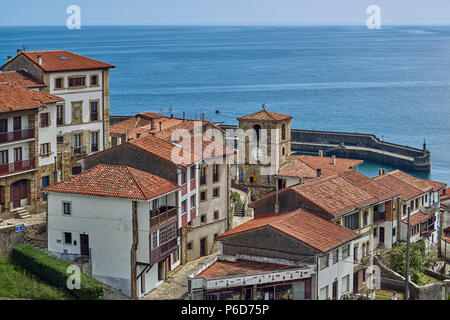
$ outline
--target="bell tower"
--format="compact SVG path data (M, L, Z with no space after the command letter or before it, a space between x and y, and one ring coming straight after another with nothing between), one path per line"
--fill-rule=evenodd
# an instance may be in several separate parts
M287 160L291 153L291 122L292 116L278 113L267 110L263 103L261 111L247 115L238 118L239 128L245 137L239 137L239 160L238 167L239 183L249 188L256 199L264 194L275 190L276 186L276 181L275 176L280 168Z

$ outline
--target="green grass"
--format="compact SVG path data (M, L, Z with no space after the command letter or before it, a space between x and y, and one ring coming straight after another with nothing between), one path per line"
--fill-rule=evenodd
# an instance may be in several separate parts
M43 300L73 300L74 297L64 290L51 285L41 280L28 272L17 267L7 260L0 260L0 297L9 298L34 299Z
M426 274L421 274L420 277L419 283L416 285L423 286L432 283L441 283L443 282L439 280Z

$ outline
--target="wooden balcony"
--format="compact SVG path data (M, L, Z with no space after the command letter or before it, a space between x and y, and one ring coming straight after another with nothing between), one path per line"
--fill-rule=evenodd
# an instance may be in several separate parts
M0 176L10 175L15 173L19 173L25 171L33 169L35 169L35 159L30 159L28 160L24 160L6 164L2 165L0 165Z
M152 265L159 262L159 261L163 260L171 254L176 248L178 244L178 240L179 239L175 238L168 242L156 248L150 252L150 264Z
M23 140L25 139L34 138L34 129L25 129L23 130L19 130L8 132L6 132L0 133L0 143L6 143Z
M154 210L150 211L150 229L154 229L158 228L162 225L177 219L177 207L162 207L157 210Z

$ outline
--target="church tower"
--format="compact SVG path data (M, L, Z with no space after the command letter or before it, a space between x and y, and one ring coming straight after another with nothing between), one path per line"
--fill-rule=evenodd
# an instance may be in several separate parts
M256 199L260 197L264 194L275 190L276 186L276 181L275 176L280 168L287 160L291 154L291 122L292 116L273 112L266 109L263 104L261 111L237 118L239 123L239 127L245 134L244 138L240 137L240 142L238 147L240 160L238 165L239 183L249 188L252 193L252 198ZM254 132L255 139L252 140L251 132Z

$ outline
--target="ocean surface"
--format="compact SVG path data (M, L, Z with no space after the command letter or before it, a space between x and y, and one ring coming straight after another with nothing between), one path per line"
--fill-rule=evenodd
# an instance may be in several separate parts
M425 138L432 157L432 174L414 173L420 177L429 178L450 184L450 27L384 27L380 30L369 30L364 27L85 27L80 30L52 27L0 28L0 61L6 61L8 55L15 56L17 48L27 45L29 50L49 50L64 49L105 61L117 66L111 73L110 101L111 115L132 115L141 111L171 112L180 117L184 111L189 118L199 117L203 112L208 120L233 124L238 116L260 110L263 103L271 110L293 115L292 128L372 133L387 141L421 148ZM359 170L370 176L377 175L379 164L366 162Z

